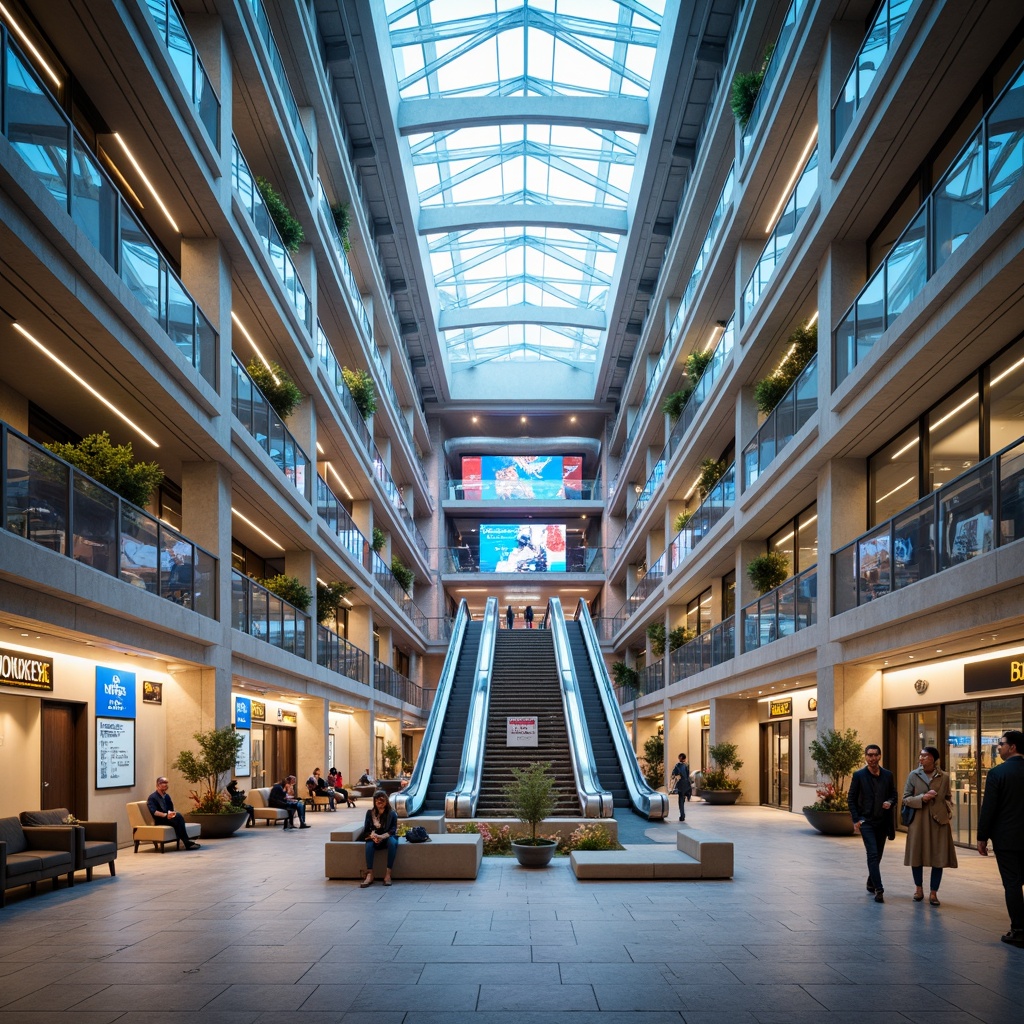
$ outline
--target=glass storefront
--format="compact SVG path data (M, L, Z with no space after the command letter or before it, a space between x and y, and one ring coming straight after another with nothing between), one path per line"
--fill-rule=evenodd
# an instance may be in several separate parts
M791 721L786 720L761 724L761 803L789 810L791 806L790 758L791 742Z

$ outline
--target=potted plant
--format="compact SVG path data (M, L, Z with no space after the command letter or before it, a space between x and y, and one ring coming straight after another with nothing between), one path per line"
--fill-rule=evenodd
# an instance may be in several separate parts
M848 729L844 732L830 728L810 743L810 753L820 775L829 781L817 787L817 801L802 808L809 823L824 835L852 835L854 831L852 818L847 801L847 783L852 773L860 767L863 759L862 745L856 730Z
M648 738L644 743L643 754L639 761L642 773L648 785L653 789L658 789L664 783L664 734L663 727L659 726L656 733Z
M343 599L355 589L353 584L343 581L337 581L333 583L321 583L318 579L316 587L317 621L322 624L330 620L335 620L340 609Z
M789 577L789 566L788 559L779 552L769 552L751 560L747 567L747 576L754 588L762 595L781 585Z
M714 767L702 772L701 787L697 794L709 804L735 804L741 795L741 782L729 773L738 770L743 766L743 762L737 758L737 744L721 742L709 746L708 753Z
M300 223L291 212L282 196L267 179L257 176L256 183L270 217L278 231L282 243L291 254L295 254L304 240L304 232Z
M78 444L62 443L51 443L44 445L47 449L99 483L107 487L132 504L144 508L148 505L153 491L163 481L164 473L157 463L135 462L131 442L121 446L112 444L107 431L84 437Z
M230 724L219 729L195 733L194 737L199 747L199 756L189 750L181 750L171 767L178 770L189 784L198 787L189 793L195 804L195 810L184 815L187 820L201 824L203 838L227 838L247 821L248 813L233 806L224 788L235 768L238 753L244 738Z
M369 418L376 411L377 405L375 388L371 375L365 370L352 370L347 367L342 367L342 373L343 379L352 397L358 411L364 420Z
M684 626L679 626L670 631L668 635L669 645L669 650L673 651L683 646L696 638L696 632Z
M302 392L286 372L278 365L272 362L268 364L254 357L249 363L246 369L250 377L271 406L282 420L286 420L303 400Z
M789 349L787 355L773 372L756 383L754 391L754 398L760 412L766 416L773 411L817 352L817 322L810 325L797 328L788 339Z
M344 250L347 254L350 250L350 240L349 236L350 220L350 204L346 202L339 202L334 204L330 207L333 219Z
M375 552L379 553L385 545L386 541L386 536L384 531L375 525L372 529L371 549Z
M762 85L774 48L773 44L767 48L760 68L753 72L741 72L736 74L732 84L730 96L730 106L735 117L741 128L745 128L751 116L756 99Z
M673 528L676 533L680 533L685 528L692 517L693 511L685 510L676 515L673 521Z
M680 416L693 390L693 386L691 385L671 393L665 397L662 407L664 413L676 419Z
M695 386L700 379L713 358L714 354L714 350L700 351L694 350L687 357L685 363L687 375Z
M409 592L415 582L415 575L401 560L397 555L393 555L391 565L392 574L404 591Z
M514 815L522 822L530 826L530 836L513 841L512 847L520 865L526 867L542 867L549 864L557 845L555 840L537 837L537 825L551 814L555 803L554 788L555 780L550 771L550 762L533 762L525 768L512 768L513 781L504 787L504 794Z
M697 489L702 501L707 498L714 486L724 474L727 468L726 463L722 460L707 458L700 463L700 473L697 484Z
M648 625L646 631L646 635L651 644L651 649L654 656L659 658L663 656L665 652L667 637L667 628L663 622L655 622Z
M280 574L273 577L262 579L257 578L257 582L276 595L294 606L303 612L307 611L312 600L312 592L295 577Z

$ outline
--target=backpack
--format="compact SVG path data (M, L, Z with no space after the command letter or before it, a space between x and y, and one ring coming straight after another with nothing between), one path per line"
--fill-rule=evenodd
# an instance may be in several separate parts
M431 842L430 837L423 826L414 826L407 831L405 837L407 842L416 843Z

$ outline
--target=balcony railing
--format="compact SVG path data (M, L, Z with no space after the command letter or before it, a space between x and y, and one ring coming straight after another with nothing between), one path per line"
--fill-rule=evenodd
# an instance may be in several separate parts
M348 291L350 300L367 344L373 344L373 332L371 323L360 294L359 288L349 263L345 247L334 218L330 203L322 184L318 178L320 211L326 226L329 238L335 251L337 267Z
M262 0L247 0L259 35L267 51L270 66L282 97L286 114L293 128L307 171L312 175L313 167L312 150L299 114L298 108L285 70L283 61L272 32Z
M311 496L311 465L308 457L235 355L232 353L231 361L232 375L232 412L276 464L291 486L308 500Z
M3 112L2 128L12 147L102 257L111 266L147 312L167 334L172 344L208 383L216 388L216 361L217 333L177 276L63 110L33 70L31 64L4 27L0 27L6 70L0 85L0 108Z
M413 540L424 556L429 556L429 549L410 512L398 487L386 466L382 455L374 444L373 453L373 474L379 481L391 505L399 514Z
M426 630L428 621L426 616L414 602L412 598L395 577L390 567L377 552L370 552L370 559L371 570L378 584L385 589L408 618L422 631Z
M834 155L854 120L855 115L895 39L905 23L908 13L916 0L883 0L865 37L832 110L832 151Z
M748 121L742 132L740 142L741 155L748 152L773 85L785 63L786 51L795 32L797 23L808 0L792 0L786 13L780 33L776 42Z
M639 670L639 685L636 693L629 687L613 686L616 697L620 706L631 704L634 698L638 699L663 689L665 685L664 660L660 660L652 665L648 665Z
M0 501L6 530L124 582L212 618L216 617L217 559L189 539L13 429L0 422Z
M817 359L815 354L745 448L743 454L744 489L749 488L778 456L807 421L814 415L818 408Z
M312 332L312 306L307 293L300 279L293 261L279 234L236 139L232 138L232 187L239 202L250 218L254 228L291 306L308 331Z
M355 525L348 512L323 478L317 473L316 484L316 500L318 516L331 530L343 549L347 551L355 561L369 571L369 542Z
M335 393L342 405L359 442L368 454L373 451L373 440L368 428L356 405L353 397L343 377L342 366L336 357L330 342L318 319L316 335L317 357L324 368Z
M865 604L1024 537L1024 436L1015 442L832 554L833 615Z
M742 609L743 635L743 648L746 653L816 624L817 620L817 566L812 566Z
M184 89L215 147L220 149L220 102L174 0L146 0L147 7L156 25L158 37L163 44L173 65L180 76Z
M735 657L735 616L729 616L720 623L670 653L670 684L731 660Z
M275 647L303 658L308 658L307 643L309 616L237 570L232 570L232 627L270 644Z
M668 552L666 551L649 567L645 575L637 581L636 587L629 596L624 607L627 615L633 616L651 595L657 591L664 579L668 568Z
M670 563L669 571L674 571L693 551L734 505L736 496L735 475L735 462L728 468L687 522L686 526L673 539L669 548Z
M478 548L465 545L446 548L441 550L441 571L447 573L481 573ZM593 573L604 573L603 548L597 547L569 546L566 550L566 572Z
M1024 64L1000 94L969 139L861 291L834 331L835 388L849 375L936 272L965 241L999 199L1020 179L1024 162Z
M746 323L765 290L793 237L798 223L818 189L818 149L816 145L803 168L796 183L744 289L741 309L742 321Z
M375 660L373 664L374 680L373 685L375 690L388 695L398 700L412 705L420 709L423 705L423 690L411 680L390 666Z
M317 625L317 645L316 660L317 664L363 684L368 684L370 655L360 649L326 626Z
M508 496L497 491L501 483L449 478L447 482L447 500L473 502L502 499L517 503L522 501L533 500L541 502L552 501L597 501L602 499L600 477L579 482L579 489L569 486L567 481L516 480L510 489L515 488L516 493ZM530 493L525 493L528 486Z

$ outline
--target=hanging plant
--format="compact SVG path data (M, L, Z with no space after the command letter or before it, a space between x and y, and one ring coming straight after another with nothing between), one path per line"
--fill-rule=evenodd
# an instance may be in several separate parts
M766 49L761 66L757 71L746 73L737 73L732 84L730 96L730 107L740 127L745 128L748 123L763 82L774 48L773 44Z
M355 588L353 584L343 581L338 581L331 583L322 583L318 580L316 586L317 614L319 623L335 619L341 607L343 599L353 592Z
M350 204L346 202L338 202L330 207L334 223L338 232L343 248L347 254L350 250L350 240L349 236L350 220Z
M347 367L342 367L342 375L345 383L362 418L367 419L376 411L377 405L375 388L372 378L366 370L351 370Z
M255 578L257 583L303 612L307 611L312 601L312 592L299 581L296 577L280 574L266 579Z
M266 178L257 176L256 184L266 206L271 219L276 227L282 243L289 252L294 255L304 240L304 232L300 223L291 212L282 196Z
M677 514L673 521L674 532L678 533L685 529L694 512L686 510Z
M646 631L646 635L651 644L651 649L654 656L659 658L664 655L667 636L667 630L664 623L655 622L648 625Z
M698 351L694 350L686 357L686 372L694 385L700 380L706 369L713 359L714 354L714 350L704 351Z
M701 470L697 485L697 490L702 501L707 498L714 486L724 474L727 467L724 460L718 461L706 457L701 463Z
M386 536L384 532L381 528L374 526L372 530L371 549L375 552L379 553L385 545L386 541Z
M107 432L103 431L86 437L76 444L66 443L51 443L44 445L48 450L103 485L109 488L129 502L143 508L148 505L154 489L162 482L165 473L157 463L135 462L131 443L120 445L113 445Z
M613 663L611 667L612 677L616 685L629 691L635 695L639 690L640 686L640 679L639 672L622 661L618 661Z
M813 325L798 327L787 340L792 349L777 369L755 384L754 396L758 409L765 415L770 414L782 399L817 352L817 321Z
M408 593L415 583L415 575L409 568L405 566L398 556L396 555L392 556L391 568L392 574L402 588Z
M747 567L747 576L754 588L762 595L774 589L783 583L789 576L789 563L787 558L779 552L769 552L751 560Z
M695 639L697 635L695 631L684 626L680 626L671 630L668 635L669 650L673 651L681 647Z
M248 374L281 419L286 420L303 400L302 392L286 372L278 364L271 362L269 366L255 356L246 367Z
M666 396L662 406L662 411L666 414L676 419L680 416L693 391L693 386L689 385Z

